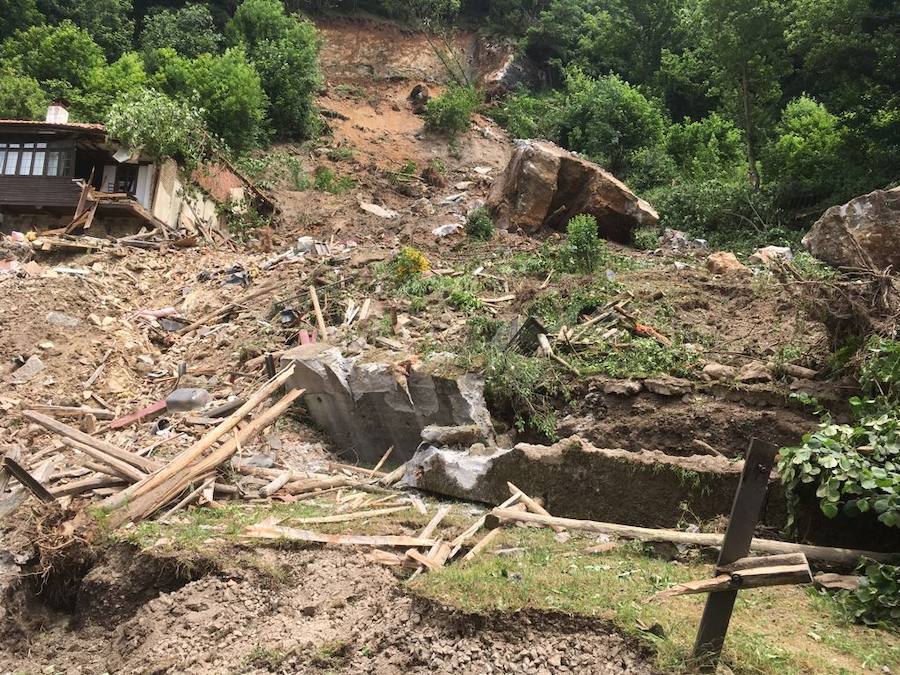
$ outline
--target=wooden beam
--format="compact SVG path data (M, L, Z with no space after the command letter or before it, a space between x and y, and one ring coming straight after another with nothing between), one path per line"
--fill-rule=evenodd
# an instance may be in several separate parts
M498 507L490 513L486 526L491 528L515 522L534 523L546 526L553 524L573 530L594 532L608 534L630 539L721 548L724 535L711 533L691 533L674 530L645 528L612 523L556 517L550 517ZM889 563L900 559L900 554L816 546L754 538L751 543L751 550L763 553L788 553L803 552L808 559L851 566L856 564L861 557Z
M436 541L415 537L391 535L381 536L357 535L333 535L279 526L258 526L248 526L242 535L246 538L255 539L297 541L344 546L374 546L430 548Z
M293 519L297 524L319 524L345 522L354 520L358 520L381 516L408 510L410 505L403 506L369 510L336 515Z
M754 438L750 444L734 499L727 529L722 542L717 567L721 568L747 556L750 551L755 530L765 502L771 473L778 447ZM707 599L695 642L693 656L701 671L715 672L727 632L738 591L729 589L712 593Z
M84 433L53 418L31 410L26 410L21 415L27 419L60 436L71 439L83 444L97 449L142 471L154 471L162 465L156 461L148 459L122 449Z
M56 498L37 480L25 469L9 456L5 456L2 461L2 467L17 480L30 492L42 502L47 503L55 502Z
M506 482L511 495L515 495L519 492L521 502L524 503L527 508L530 512L547 516L551 515L546 509L520 489L510 482ZM557 533L561 532L565 529L559 526L552 525L551 528Z

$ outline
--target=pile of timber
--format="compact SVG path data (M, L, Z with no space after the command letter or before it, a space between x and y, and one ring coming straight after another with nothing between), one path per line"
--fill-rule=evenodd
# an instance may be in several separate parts
M196 442L169 461L143 456L81 431L48 414L68 415L68 408L23 411L22 417L61 438L62 450L29 470L21 466L18 453L8 453L0 468L1 495L14 478L19 484L19 490L0 500L0 516L10 513L30 494L45 502L67 497L90 495L103 497L100 505L114 527L143 520L157 514L168 516L201 497L215 506L215 498L267 498L279 493L286 495L315 494L341 486L353 486L364 489L381 479L399 480L398 471L387 474L361 469L354 475L350 467L336 466L337 475L297 472L285 469L263 469L242 463L235 455L265 429L275 423L304 392L293 389L270 404L294 372L291 365L256 390L239 408L223 419ZM71 471L53 472L64 458L61 453L69 454L81 467L78 480L67 480L78 474ZM229 482L236 475L258 485L258 490L246 491Z

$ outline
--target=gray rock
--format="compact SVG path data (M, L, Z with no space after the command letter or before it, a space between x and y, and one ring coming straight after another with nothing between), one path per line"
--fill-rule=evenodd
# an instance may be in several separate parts
M179 388L169 394L166 400L167 409L172 412L183 412L201 409L210 403L210 395L207 390L199 388Z
M704 367L702 373L704 377L710 380L721 381L733 381L737 375L737 369L733 367L718 363L707 363Z
M32 355L24 364L13 373L11 379L13 383L22 383L29 382L45 369L46 367L39 357Z
M60 312L54 311L49 311L46 316L46 321L53 325L65 327L75 327L79 325L80 320L76 318Z
M457 372L445 362L435 359L425 364L408 355L383 352L365 354L357 357L345 357L338 348L322 343L300 346L283 354L283 364L295 363L295 371L288 386L305 389L304 401L313 418L339 448L354 451L361 461L377 462L390 446L394 446L390 463L399 464L409 459L420 445L423 430L430 426L443 427L478 426L482 432L482 439L493 439L493 430L483 397L483 379L477 375Z
M762 383L773 381L773 374L771 368L767 365L757 360L747 364L741 368L737 376L737 380L743 384Z
M662 376L655 378L648 378L643 381L643 386L649 391L655 394L668 397L681 396L690 393L693 389L693 385L690 381L680 378L668 376Z
M634 396L639 393L643 388L642 382L631 380L618 380L604 383L603 392L608 395Z

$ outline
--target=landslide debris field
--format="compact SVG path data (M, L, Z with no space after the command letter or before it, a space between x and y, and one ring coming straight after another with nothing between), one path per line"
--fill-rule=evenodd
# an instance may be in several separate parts
M727 256L682 233L667 232L645 250L602 238L581 270L562 227L510 227L483 241L466 231L486 202L503 212L561 213L553 201L537 206L536 174L553 170L540 147L514 143L492 120L477 115L454 143L425 129L407 97L419 81L440 92L446 77L426 43L381 24L322 22L324 86L319 102L331 131L316 145L284 145L259 153L243 171L278 207L272 224L185 247L146 234L147 247L77 236L64 248L0 240L30 265L19 274L0 275L0 449L50 492L35 495L6 471L0 484L0 672L259 673L648 673L686 670L705 595L649 600L673 585L710 577L715 548L521 524L488 531L477 520L502 501L516 509L517 488L557 516L682 532L723 534L750 439L790 448L818 426L817 406L844 420L858 383L836 366L829 315L818 312L818 284L836 274L806 253ZM864 627L848 620L822 577L814 584L741 591L719 671L741 673L898 673L900 638L890 626ZM774 472L756 536L885 554L898 551L897 530L871 519L825 518L813 494L792 506ZM475 48L476 37L463 35L459 47L483 77L502 66L506 53ZM852 588L856 558L808 557L814 573L837 572ZM578 183L591 198L622 199L609 178L591 174ZM554 169L571 177L577 157ZM339 536L362 536L356 547Z

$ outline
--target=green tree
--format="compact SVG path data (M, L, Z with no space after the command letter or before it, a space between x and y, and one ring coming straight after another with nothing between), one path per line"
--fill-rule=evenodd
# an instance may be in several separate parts
M277 0L245 0L237 10L227 29L229 40L244 47L259 74L267 96L271 104L270 115L273 125L280 135L292 138L310 137L318 131L318 125L314 97L322 81L318 65L319 38L313 25L309 22L285 13L283 4Z
M133 0L39 0L40 7L51 22L55 23L65 20L70 20L83 29L102 47L108 59L113 60L131 49L134 36Z
M163 54L161 68L152 77L161 92L203 108L207 127L230 147L237 151L249 149L258 144L266 135L265 123L268 100L262 86L259 75L247 58L242 48L229 48L221 55L203 54L192 60L178 56L172 49L157 50L157 54Z
M109 135L131 148L140 150L155 161L173 158L180 162L190 171L206 157L211 145L211 139L200 111L186 103L177 101L157 91L146 89L139 89L126 94L112 105L106 120L106 125Z
M86 80L84 93L73 101L72 112L77 118L93 122L98 122L104 120L112 106L117 100L134 94L147 86L148 80L143 61L137 53L132 52L124 55L113 63L93 69Z
M617 174L627 174L634 153L642 149L661 145L664 135L665 119L658 105L644 96L639 90L615 75L611 75L596 79L587 76L577 69L567 72L566 95L562 102L564 118L562 124L561 139L566 148L583 153Z
M729 103L744 132L749 179L754 189L760 186L760 176L757 164L759 149L764 140L764 131L771 118L772 110L780 97L781 89L779 80L789 69L784 32L787 0L699 0L701 19L701 37L704 47L715 59L720 69L718 84L721 88L723 100Z
M36 79L8 70L0 70L0 119L43 119L47 104L47 98Z
M93 70L104 65L103 51L93 40L88 33L67 19L57 26L39 25L19 32L6 40L0 47L0 56L8 63L15 64L21 72L41 82L57 81L76 89L82 88Z
M193 58L205 53L219 53L222 42L222 36L216 28L209 9L205 4L193 3L175 10L167 9L159 9L146 17L140 39L140 43L143 49L148 50L170 47L183 56Z
M782 191L798 202L817 200L830 195L839 185L842 172L840 152L844 139L844 131L840 126L838 118L827 110L823 105L808 97L801 97L790 102L783 111L781 119L776 128L776 135L767 148L765 167L768 173L779 182Z
M683 178L690 180L700 180L719 179L726 181L740 180L741 174L746 174L746 165L744 159L742 134L731 121L715 112L707 117L695 122L685 119L682 123L673 125L668 129L666 142L668 151L675 161Z
M0 40L12 35L15 31L27 28L44 22L44 18L37 7L36 0L0 0Z

